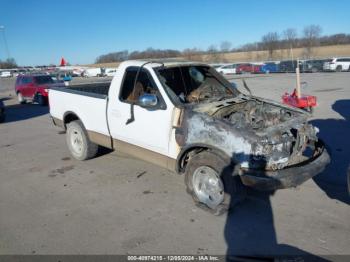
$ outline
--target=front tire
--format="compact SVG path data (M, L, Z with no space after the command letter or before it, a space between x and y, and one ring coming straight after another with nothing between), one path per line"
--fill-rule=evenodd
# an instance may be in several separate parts
M336 67L336 72L341 72L342 70L342 66L340 65Z
M66 137L66 141L71 154L75 159L83 161L84 160L90 159L96 156L98 149L98 145L90 141L85 128L80 120L75 120L77 121L70 122L67 127Z
M187 188L187 192L191 195L196 205L216 215L221 215L234 207L245 198L246 192L244 185L242 184L238 175L234 175L234 167L229 160L226 160L217 154L211 151L203 151L191 157L186 167L185 176L185 183Z

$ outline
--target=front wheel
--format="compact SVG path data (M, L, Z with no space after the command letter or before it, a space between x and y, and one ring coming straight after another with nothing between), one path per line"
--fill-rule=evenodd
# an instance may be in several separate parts
M191 157L186 167L185 176L185 183L187 188L187 192L191 195L196 204L200 207L211 212L216 215L222 214L232 208L244 199L246 193L244 185L242 184L238 175L234 175L233 171L234 167L231 163L212 151L203 151Z
M82 123L80 120L75 120L77 121L70 122L67 127L66 137L66 141L71 154L75 159L80 160L86 160L94 157L97 153L98 149L98 145L90 141L89 136L88 138L87 132Z

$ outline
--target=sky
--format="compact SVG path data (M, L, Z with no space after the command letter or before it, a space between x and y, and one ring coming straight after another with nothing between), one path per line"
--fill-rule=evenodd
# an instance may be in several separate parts
M205 50L213 44L220 48L221 41L228 41L232 43L232 47L238 47L246 43L260 41L262 36L268 32L275 31L280 33L287 28L296 28L300 36L305 25L316 24L321 26L323 35L338 33L350 33L350 0L292 0L288 1L258 0L155 0L87 0L0 0L0 26L4 26L5 30L0 32L0 60L8 58L2 33L5 33L10 56L14 58L19 65L29 65L58 64L62 56L72 64L92 64L99 55L122 50L143 50L149 47L164 49L174 49L181 50L195 47Z

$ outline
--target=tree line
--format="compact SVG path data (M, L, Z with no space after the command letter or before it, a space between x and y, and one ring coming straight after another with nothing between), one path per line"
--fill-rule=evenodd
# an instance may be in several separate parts
M237 48L232 48L232 43L229 41L223 41L218 45L210 45L205 51L198 48L187 48L181 51L170 49L154 49L150 47L143 51L136 51L130 52L127 50L109 53L98 57L95 62L97 63L120 62L130 59L150 59L179 57L183 57L190 60L194 60L199 55L210 55L212 61L219 61L222 53L233 52L268 51L269 57L273 58L276 50L283 49L304 48L304 57L311 57L313 53L313 48L317 46L337 45L346 44L350 44L350 34L346 34L342 33L325 36L321 36L322 28L318 25L307 25L300 33L294 28L289 28L280 33L278 32L268 32L267 34L263 35L260 41L243 45Z
M0 69L6 69L13 68L17 68L17 66L16 62L13 58L9 58L4 61L0 60Z

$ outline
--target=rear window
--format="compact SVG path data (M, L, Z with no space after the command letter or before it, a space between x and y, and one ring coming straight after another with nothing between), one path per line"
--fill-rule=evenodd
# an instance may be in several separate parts
M37 84L47 84L54 83L54 81L51 76L47 75L48 76L35 76L34 78Z

